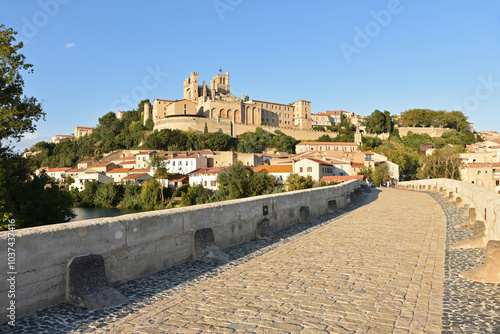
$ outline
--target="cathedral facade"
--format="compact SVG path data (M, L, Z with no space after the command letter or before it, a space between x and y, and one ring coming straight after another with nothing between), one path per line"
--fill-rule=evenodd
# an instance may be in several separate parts
M210 80L210 87L204 80L201 85L198 80L199 73L193 71L189 78L184 79L182 100L174 100L154 99L152 106L145 102L144 109L144 122L151 118L156 125L167 119L180 118L188 116L193 117L206 118L220 122L235 124L240 124L260 126L271 126L281 128L307 130L312 129L311 106L311 101L300 100L292 103L286 104L256 100L251 100L246 94L240 98L232 95L230 90L229 71L225 74L219 73Z

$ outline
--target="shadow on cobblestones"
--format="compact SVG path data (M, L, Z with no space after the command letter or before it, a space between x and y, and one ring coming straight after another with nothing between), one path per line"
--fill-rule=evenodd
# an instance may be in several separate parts
M459 277L461 272L477 267L483 264L485 254L484 249L452 249L451 246L458 241L470 238L473 233L472 229L456 228L455 225L467 223L469 219L464 209L456 207L454 203L448 201L436 193L429 194L440 204L447 218L447 236L446 241L445 264L442 329L442 333L500 333L500 286L496 284L475 282Z
M342 208L337 209L337 213L326 214L316 217L319 223L313 224L296 224L275 232L277 238L273 240L265 239L254 239L239 245L228 248L223 250L231 256L231 262L223 265L198 261L190 261L144 277L124 283L114 287L129 299L129 303L118 307L102 310L91 310L65 303L41 310L31 315L17 320L15 329L8 325L0 326L0 333L66 333L71 332L90 333L130 314L136 313L145 307L154 303L164 298L175 294L187 287L208 279L241 264L249 261L284 244L292 241L338 219L362 206L375 201L378 197L379 190L372 188L367 192L355 197L354 202Z

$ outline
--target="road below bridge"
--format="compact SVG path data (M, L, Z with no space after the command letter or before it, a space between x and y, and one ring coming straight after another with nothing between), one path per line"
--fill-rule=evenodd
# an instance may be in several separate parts
M446 227L446 217L439 204L427 194L403 190L385 188L371 192L364 206L301 237L211 278L197 282L173 294L109 324L89 327L97 332L116 333L185 333L208 332L227 333L245 331L260 333L290 332L315 333L348 333L352 332L375 333L389 332L398 333L440 333L443 307L443 287Z

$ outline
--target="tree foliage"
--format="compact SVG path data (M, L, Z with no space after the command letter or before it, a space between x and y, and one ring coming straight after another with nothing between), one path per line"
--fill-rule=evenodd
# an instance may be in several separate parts
M291 173L288 177L286 182L285 184L288 190L292 191L311 188L313 187L315 182L314 181L312 177L313 176L308 175L307 177L301 176L299 174L295 173Z
M0 168L0 216L2 219L0 223L0 230L5 229L6 225L6 220L10 218L15 220L16 228L21 228L45 225L66 222L75 216L71 209L72 200L68 191L61 189L52 183L47 175L43 173L39 176L30 177L28 166L25 163L25 159L15 155L6 156L4 151L2 158ZM48 183L49 187L45 188Z
M45 117L41 104L37 102L37 98L24 96L24 80L21 74L22 70L28 73L33 73L32 65L25 62L25 56L19 52L23 46L22 42L15 44L15 36L17 32L0 24L0 121L2 125L0 128L0 140L11 139L19 141L24 132L35 132L35 122Z
M394 123L391 115L389 111L384 111L383 114L380 110L376 110L366 119L366 132L376 134L387 133L391 133L394 128Z
M266 172L259 173L255 173L249 168L245 166L239 161L236 162L224 170L218 175L217 180L218 188L221 193L224 194L226 199L235 199L260 195L265 191L272 188L275 183L275 179Z
M461 180L460 171L463 165L463 162L457 152L456 148L448 146L442 149L433 151L432 155L425 156L422 160L421 167L418 172L418 177L422 179L429 178L448 178L457 180Z
M466 132L468 125L467 118L461 111L453 111L449 112L441 110L436 111L428 109L409 109L401 114L401 120L402 125L412 127L437 127L454 129L459 132Z
M36 128L35 122L44 118L45 114L36 98L24 96L24 81L21 72L32 73L32 65L25 62L25 56L19 52L23 46L22 42L15 44L15 37L17 33L10 28L0 25L0 124L0 177L0 229L4 229L8 219L14 219L16 227L20 228L65 222L75 216L70 208L72 200L69 192L52 185L49 177L43 173L39 176L31 176L32 166L27 160L13 153L11 148L2 146L5 142L18 141L25 132L34 132Z
M387 181L391 180L389 169L388 165L384 164L380 164L374 168L371 176L374 184L377 186Z

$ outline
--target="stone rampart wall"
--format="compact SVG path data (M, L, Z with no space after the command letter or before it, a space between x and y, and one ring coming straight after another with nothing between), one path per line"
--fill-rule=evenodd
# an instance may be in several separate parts
M429 136L434 137L441 137L443 133L453 131L453 130L446 128L438 128L412 127L399 127L398 129L401 137L406 136L408 133L410 131L417 134L429 134Z
M65 301L67 265L73 257L91 254L98 254L104 257L108 282L114 285L171 267L194 258L194 232L204 228L210 228L214 231L216 245L222 249L256 238L258 231L258 223L267 218L272 229L276 230L299 222L301 206L308 206L311 216L327 213L333 202L339 207L346 205L354 193L359 191L363 184L360 180L353 180L339 185L196 206L190 207L123 215L118 217L96 219L24 229L15 231L16 269L16 316L20 317L52 305ZM4 250L5 259L0 262L0 280L5 283L8 271L6 257L8 232L0 232L0 248ZM6 319L8 284L0 284L0 315L3 323ZM264 214L267 206L268 214Z

